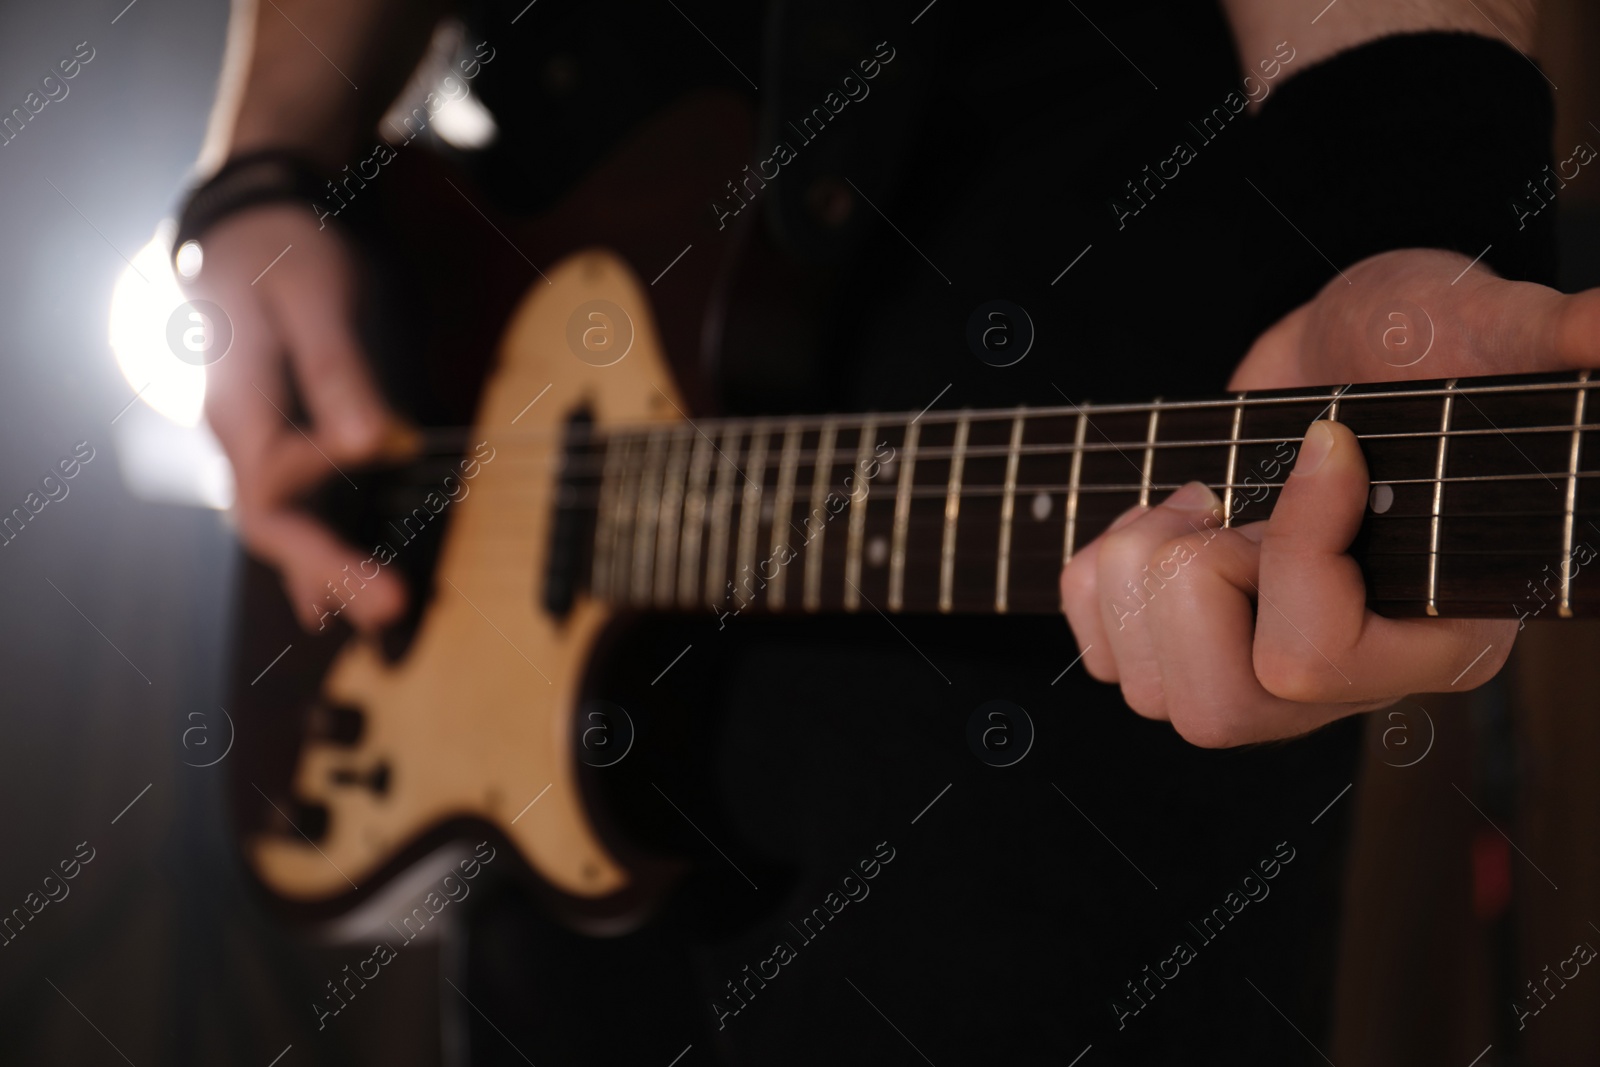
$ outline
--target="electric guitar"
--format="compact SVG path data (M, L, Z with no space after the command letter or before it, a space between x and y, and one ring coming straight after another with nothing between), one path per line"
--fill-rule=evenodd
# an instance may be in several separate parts
M661 871L631 857L588 801L580 752L587 666L614 623L637 613L1056 613L1060 568L1130 505L1154 502L1191 479L1216 489L1229 525L1268 518L1307 425L1318 417L1341 420L1358 434L1373 477L1367 517L1354 546L1374 609L1387 615L1544 618L1600 615L1600 587L1581 578L1600 541L1599 459L1585 437L1600 421L1587 373L1381 384L1107 405L1050 397L1023 408L703 419L667 358L652 290L623 253L582 246L535 278L509 318L469 432L424 431L418 461L443 455L404 510L390 517L370 566L387 566L426 525L445 528L408 644L401 652L352 636L336 651L299 730L273 744L277 784L239 783L244 857L261 884L279 899L325 913L341 911L402 869L425 843L466 827L491 827L561 899L592 915L634 909ZM351 572L340 595L359 596L360 576Z

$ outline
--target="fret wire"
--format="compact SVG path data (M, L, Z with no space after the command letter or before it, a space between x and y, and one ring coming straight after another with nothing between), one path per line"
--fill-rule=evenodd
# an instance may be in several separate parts
M1572 556L1578 485L1577 476L1579 469L1582 441L1582 431L1586 404L1587 388L1580 388L1577 392L1575 402L1563 523L1563 551L1561 571L1561 596L1558 610L1560 617L1572 618L1571 599L1571 583L1573 575ZM1588 382L1590 373L1587 369L1579 373L1579 382Z
M995 605L997 613L1005 614L1008 608L1009 567L1016 487L1020 457L1018 450L1024 433L1025 416L1020 408L1013 424L1001 507L1000 530L997 556Z
M869 488L868 480L861 475L872 454L872 444L876 428L875 420L869 418L861 428L854 468L851 475L855 481L855 487L852 491L847 531L846 584L843 595L845 611L852 612L858 610L860 596L859 591L862 545Z
M1232 413L1229 449L1226 462L1225 487L1223 501L1223 527L1231 527L1233 512L1233 484L1235 476L1242 423L1244 393L1239 393Z
M610 584L614 532L611 527L613 500L617 492L616 479L618 475L619 454L624 447L624 438L613 437L606 442L603 471L596 514L595 551L591 574L591 587L598 596L612 596Z
M833 459L833 454L838 422L829 418L821 427L810 502L810 510L806 516L804 535L811 539L805 547L804 588L803 602L805 610L814 612L820 609L820 585L826 524L825 504ZM813 537L810 531L812 517L823 516Z
M688 463L693 447L692 433L681 430L673 435L673 442L669 448L661 508L657 526L657 563L654 601L661 606L669 606L672 602L677 573L674 564L677 556L678 540L681 528Z
M1064 543L1063 566L1071 560L1075 550L1076 530L1083 455L1088 421L1087 411L1080 408L1075 433L1075 443L1073 447L1069 488L1067 492Z
M633 570L631 586L632 602L645 605L650 602L653 585L652 566L657 545L657 523L660 511L661 468L665 461L666 429L651 432L647 440L636 509Z
M728 555L734 486L733 479L739 474L738 459L740 452L741 428L731 426L724 430L722 449L722 463L718 465L716 484L712 499L712 517L707 530L708 544L707 552L706 595L712 606L725 597L724 590L729 582L726 572Z
M1154 445L1157 438L1157 428L1160 412L1161 399L1158 397L1150 410L1141 479L1142 483L1139 500L1139 505L1146 508L1149 504L1150 492L1149 484L1152 476L1154 457Z
M698 434L691 463L689 489L684 509L681 543L682 547L680 571L679 597L681 606L687 608L694 606L698 601L698 569L707 505L707 489L713 446L711 438L702 431Z
M1327 408L1327 420L1339 422L1339 409L1341 400L1344 394L1350 387L1349 385L1342 385L1333 388L1332 398Z
M906 555L906 541L909 524L909 511L919 436L919 423L914 419L907 428L902 447L902 463L897 491L892 541L890 579L888 606L890 611L900 611L903 605L903 578Z
M1453 409L1454 395L1447 392L1442 402L1441 431L1437 453L1430 525L1430 545L1428 562L1426 612L1430 616L1437 616L1437 586L1439 570L1439 548L1445 472L1449 439L1447 435ZM1447 390L1454 384L1455 379L1450 379L1446 385Z
M770 424L762 423L752 436L746 469L754 472L753 478L747 474L741 501L738 548L733 578L736 590L740 590L742 577L753 567L755 544L759 529L764 477L770 432ZM748 601L741 601L741 610Z
M964 415L955 425L955 451L951 459L946 498L943 542L941 552L939 610L948 614L953 609L953 593L954 561L965 451L970 423Z
M780 459L778 483L775 497L771 554L776 559L787 546L793 503L793 498L802 430L798 424L791 423L787 429ZM785 604L787 565L780 563L768 587L768 604L773 611L781 610Z

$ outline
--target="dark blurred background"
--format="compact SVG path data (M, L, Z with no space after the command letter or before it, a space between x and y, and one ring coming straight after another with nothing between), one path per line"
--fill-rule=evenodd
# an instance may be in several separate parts
M110 343L112 294L171 210L201 141L221 56L228 6L214 0L5 4L0 24L0 114L20 105L45 73L85 41L93 53L62 99L51 102L0 150L0 512L10 512L81 441L94 451L64 498L50 503L0 550L0 709L0 913L22 905L62 860L92 854L63 899L50 903L0 953L0 1062L269 1064L310 1024L303 991L321 984L318 949L292 946L271 925L235 870L223 820L223 764L207 768L233 736L222 706L230 606L239 560L222 510L227 488L203 436L155 412L147 400L192 423L195 398L182 381L159 384L137 401L138 353L120 371ZM1473 890L1440 838L1478 833L1454 810L1434 821L1396 782L1368 775L1353 871L1389 870L1380 899L1353 892L1341 989L1339 1038L1364 1063L1402 1045L1407 1013L1387 1010L1379 971L1398 987L1413 973L1436 974L1452 953L1471 960L1484 929L1466 900ZM1518 717L1520 767L1544 776L1534 799L1518 808L1523 843L1543 860L1566 853L1597 883L1591 819L1574 813L1599 807L1584 744L1550 742L1576 708L1592 720L1593 627L1543 631L1535 624L1502 691L1511 700L1564 709L1560 718L1529 710ZM404 978L385 979L385 1008L340 1027L343 1046L319 1046L331 1061L387 1063L437 1063L461 1004L439 999L435 949L403 958ZM1559 90L1558 160L1578 141L1600 142L1600 97L1591 57L1600 41L1600 16L1576 0L1550 4L1541 56ZM1600 177L1585 171L1561 196L1566 288L1600 285ZM1505 1010L1466 964L1460 990L1434 983L1406 1003L1434 1003L1441 1021L1458 1011ZM1432 774L1473 764L1472 736L1461 730ZM1576 878L1558 896L1581 914L1585 887ZM1409 880L1396 880L1388 849L1419 867ZM1553 1017L1540 1040L1567 1041ZM298 1047L284 1064L313 1062L312 1050ZM1430 846L1408 842L1395 812ZM1564 814L1547 825L1529 823L1554 808Z

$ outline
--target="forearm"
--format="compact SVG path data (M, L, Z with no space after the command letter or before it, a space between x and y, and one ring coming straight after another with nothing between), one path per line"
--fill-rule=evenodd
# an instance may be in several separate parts
M417 63L438 20L455 5L448 0L235 0L217 98L198 166L203 174L214 170L229 156L264 147L290 148L315 163L334 169L364 142Z
M1532 50L1539 0L1336 0L1318 13L1318 5L1286 4L1281 0L1221 0L1247 73L1255 59L1272 56L1277 43L1290 40L1297 52L1297 64L1286 72L1293 75L1335 54L1387 35L1430 31L1461 31L1504 40L1525 54Z

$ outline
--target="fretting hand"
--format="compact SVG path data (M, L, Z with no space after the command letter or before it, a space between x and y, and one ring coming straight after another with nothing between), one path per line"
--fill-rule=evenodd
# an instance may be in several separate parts
M1074 556L1061 575L1062 605L1093 677L1120 684L1130 708L1146 717L1169 720L1184 737L1203 747L1228 746L1300 735L1346 715L1385 706L1412 692L1472 689L1492 677L1506 660L1518 627L1514 620L1386 619L1368 611L1360 568L1346 552L1361 523L1369 489L1366 466L1353 433L1337 423L1314 423L1269 520L1220 529L1220 501L1198 482L1183 488L1156 507L1131 510ZM1373 257L1348 269L1260 337L1232 376L1231 388L1241 390L1562 370L1600 364L1600 290L1567 296L1542 286L1504 280L1457 253L1403 249ZM1161 568L1162 588L1142 601L1128 599L1128 583L1139 589L1149 569Z

